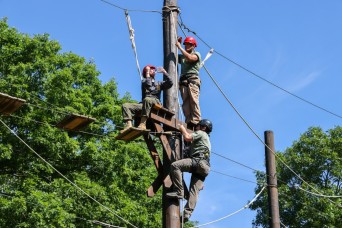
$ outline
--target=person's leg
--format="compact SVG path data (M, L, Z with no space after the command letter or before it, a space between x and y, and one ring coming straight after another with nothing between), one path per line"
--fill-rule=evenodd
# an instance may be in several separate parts
M190 116L190 120L193 124L197 124L201 119L201 114L199 102L200 90L199 84L200 82L199 78L198 80L197 78L196 83L189 83L189 98Z
M122 106L122 112L124 123L125 121L125 126L123 130L121 131L124 131L131 127L132 127L132 123L133 117L137 112L142 110L142 104L130 103L124 103Z
M154 104L160 104L160 101L156 98L147 97L143 100L142 109L141 121L138 127L139 128L143 130L146 130L146 123L147 119L149 116L151 112L151 110Z
M182 110L185 117L185 122L187 123L191 120L190 105L189 89L188 86L185 86L181 85L180 88L180 92L182 99Z
M192 159L188 158L184 159L182 159L174 162L171 164L171 168L170 172L173 184L174 192L169 193L165 194L170 197L181 198L183 198L184 194L183 179L182 173L185 172L189 172L191 171L192 163Z

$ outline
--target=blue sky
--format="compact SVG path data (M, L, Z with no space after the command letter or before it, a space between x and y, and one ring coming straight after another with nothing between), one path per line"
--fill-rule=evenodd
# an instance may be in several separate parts
M342 2L337 0L323 1L254 1L250 0L242 1L209 1L199 0L193 1L179 0L178 4L184 24L188 27L215 50L252 72L290 92L338 115L342 115L341 95L342 73ZM93 59L101 73L100 79L104 82L115 77L121 95L129 92L135 100L140 100L140 81L123 11L99 0L61 0L57 1L35 0L0 0L0 18L7 17L10 26L30 35L48 33L51 39L57 40L63 47L63 52L72 52L84 57L88 60ZM274 134L276 151L284 151L295 140L311 126L321 126L325 131L341 124L341 118L325 112L290 95L214 53L205 65L235 107L259 136L263 139L264 130L272 130ZM257 170L264 170L264 147L229 105L203 69L199 72L202 80L200 101L203 117L211 119L214 125L214 130L211 136L213 151ZM201 192L198 204L192 218L202 224L212 221L234 212L242 207L255 196L254 192L255 184L232 178L212 172L205 182L205 189ZM157 13L130 11L140 65L152 64L159 66L163 65L162 22L161 15ZM211 164L213 170L246 180L255 181L253 171L212 154ZM206 227L250 227L256 213L247 209L231 217ZM162 10L163 0L140 1L136 0L107 0L112 3L128 9L147 10ZM198 50L204 57L210 48L198 39Z

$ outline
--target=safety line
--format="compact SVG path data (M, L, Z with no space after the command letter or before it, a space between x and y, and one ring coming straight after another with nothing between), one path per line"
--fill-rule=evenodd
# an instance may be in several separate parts
M125 227L116 226L106 223L96 220L90 220L76 216L75 218L83 220L89 222L103 226L110 227L120 228L124 228ZM11 197L13 200L13 197L15 196L4 193L0 192L0 195L4 195L8 197ZM39 206L39 205L34 203L25 201L25 203L27 203L35 206Z
M120 216L112 210L101 203L94 198L73 182L70 180L59 171L52 165L46 160L38 153L33 149L22 139L5 123L3 122L1 118L0 117L0 122L15 136L28 148L49 166L61 176L77 189L88 197L108 211L110 212L118 218L125 222L133 227L138 228L132 224L131 223Z
M266 79L257 74L238 63L225 56L219 52L215 50L214 51L215 53L232 63L240 68L253 75L264 81L281 90L287 93L287 94L291 95L300 100L319 109L337 117L342 119L342 116L335 113L331 111L327 110L327 109L315 104L314 103L295 94L285 89ZM182 21L181 16L180 17L181 21L181 25L179 26L183 26L187 31L192 33L208 47L208 48L212 49L212 47L206 43L202 38L197 35L197 33L189 29Z
M266 186L263 186L263 187L259 193L246 205L240 209L234 212L223 217L218 219L211 222L210 222L203 224L195 226L193 227L201 227L215 223L225 219L234 215L244 210L245 209L249 208L250 205L253 204L263 191L265 190Z
M50 126L58 129L66 131L62 128L58 128L56 125L47 123L47 122L38 121L31 118L25 117L27 118L17 116L12 114L13 115L7 116L4 117L12 117L25 120L29 120L29 121L43 125L46 124ZM106 135L102 134L104 135L89 132L81 131L77 130L79 131L70 131L70 132L86 134L94 136L103 137L109 137L109 135Z
M114 4L110 2L103 0L99 0L101 1L115 7L124 11L126 10L129 11L144 12L160 13L161 15L161 11L157 10L142 10L130 9L126 9L120 6Z
M342 196L330 195L331 196L327 195L319 194L311 192L302 188L298 185L295 185L294 187L299 189L305 192L319 197L330 198L342 198Z
M128 15L128 10L125 10L125 16L127 23L130 36L130 39L132 44L132 48L134 52L138 74L140 77L141 82L143 79L140 68L138 58L136 47L135 41L134 38L134 29L132 27L131 20L129 14Z
M211 153L223 158L235 163L251 170L257 172L262 172L262 171L252 168L239 162L233 160L227 157L214 152L211 152Z
M259 184L257 182L244 179L233 176L227 174L221 173L223 172L216 171L211 169L210 172L218 173L219 174L229 177L243 181L255 184Z
M88 222L91 223L107 227L120 228L125 228L123 227L117 226L109 224L96 220L89 220L84 218L78 217L75 218L80 219Z
M280 158L280 156L267 145L254 130L242 116L235 107L225 94L216 81L207 69L205 65L203 67L206 71L209 76L224 97L231 106L241 119L251 131L264 146L270 150L281 163L285 166L297 177L311 188L317 192L318 193L320 193L316 188L311 185L302 178L301 178L299 174L298 174L288 165Z

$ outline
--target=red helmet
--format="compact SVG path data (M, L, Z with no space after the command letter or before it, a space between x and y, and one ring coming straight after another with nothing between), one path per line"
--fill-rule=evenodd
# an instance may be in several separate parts
M197 43L195 39L195 38L189 36L187 37L186 37L183 43L183 44L188 43L189 43L195 46L196 47L197 47Z
M147 64L149 65L146 65L143 69L142 76L145 77L146 77L146 73L147 69L145 68L150 67L150 69L154 69L155 71L156 67L152 65Z

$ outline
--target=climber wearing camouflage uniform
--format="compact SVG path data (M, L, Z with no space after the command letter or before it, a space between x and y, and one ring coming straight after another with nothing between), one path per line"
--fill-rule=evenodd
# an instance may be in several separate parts
M188 172L192 173L191 177L189 193L189 197L186 204L184 208L184 222L188 221L192 213L195 208L199 195L199 191L203 188L203 184L206 177L209 173L210 169L210 161L211 146L210 142L209 135L212 130L212 124L210 120L206 119L202 119L197 125L193 133L188 133L184 126L180 125L179 129L183 136L185 141L191 142L188 157L180 160L174 161L171 165L171 170L170 172L173 183L173 191L166 194L167 197L180 199L184 198L184 193L182 172Z
M143 69L142 75L144 78L141 85L142 91L142 102L137 104L135 103L123 103L122 108L123 119L125 123L125 127L122 132L126 130L131 127L132 127L132 123L133 117L137 112L141 112L141 121L138 128L142 130L146 130L146 121L150 114L152 108L154 104L161 104L160 99L162 89L163 90L168 89L172 87L173 83L168 73L162 67L158 67L158 72L162 73L166 76L166 80L162 81L156 81L155 79L156 71L156 67L151 65L146 65Z

